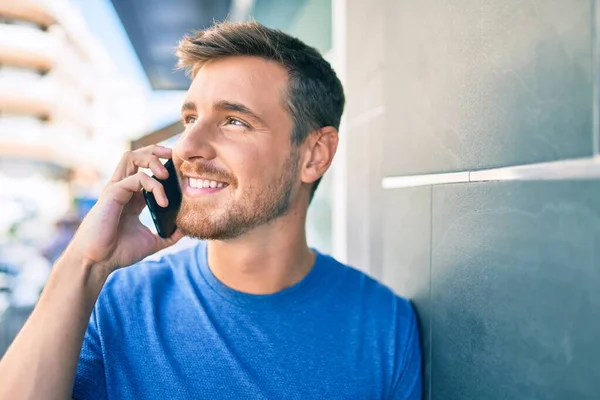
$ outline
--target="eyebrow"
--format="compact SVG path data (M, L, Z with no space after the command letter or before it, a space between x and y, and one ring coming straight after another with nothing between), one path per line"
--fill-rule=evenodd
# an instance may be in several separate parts
M195 103L191 102L187 101L189 102L186 102L182 105L181 110L182 114L185 111L196 111L196 107Z
M264 121L254 112L246 106L240 103L234 103L224 100L214 103L214 108L221 111L230 111L239 113L247 116L264 125Z
M240 103L235 103L224 100L221 100L213 105L214 108L219 111L230 111L239 113L247 116L255 120L264 125L265 124L262 118L261 118L254 112L246 106ZM187 111L196 112L197 109L195 103L190 101L187 101L182 105L181 110L182 114Z

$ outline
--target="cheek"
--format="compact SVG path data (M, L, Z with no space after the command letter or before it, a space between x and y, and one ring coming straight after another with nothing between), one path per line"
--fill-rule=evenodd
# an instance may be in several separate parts
M243 159L238 165L238 181L243 186L256 186L268 176L269 163L265 161L264 156L253 156Z
M219 152L217 152L224 163L237 180L238 185L243 192L245 188L251 188L255 189L268 185L281 177L283 165L288 156L289 149L283 150L274 146L270 137L268 141L251 141L249 140L244 143L229 143L221 147Z
M264 188L270 184L281 175L281 161L273 157L273 153L269 151L249 151L238 161L236 174L241 188L251 188L256 191L259 188Z

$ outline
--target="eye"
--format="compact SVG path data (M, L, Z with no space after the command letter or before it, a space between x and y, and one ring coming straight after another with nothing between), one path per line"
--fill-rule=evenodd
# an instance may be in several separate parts
M193 116L186 116L185 118L184 116L183 122L184 126L195 123L197 121L197 117Z
M227 126L228 125L232 125L237 126L249 128L249 125L242 121L236 118L230 117L228 117L226 121Z

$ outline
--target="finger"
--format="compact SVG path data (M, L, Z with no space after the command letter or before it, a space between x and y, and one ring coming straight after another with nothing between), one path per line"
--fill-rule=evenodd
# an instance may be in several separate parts
M114 184L115 189L118 189L121 193L115 193L115 199L119 201L124 205L129 202L134 193L141 191L143 189L154 194L157 202L160 206L165 207L168 205L168 200L165 193L164 188L160 182L140 171Z
M149 156L152 157L148 162L148 167L152 172L153 174L159 178L164 179L168 178L169 174L167 169L166 168L159 159L158 157L154 156Z
M130 163L130 157L133 152L129 151L124 153L115 170L111 178L111 182L117 182L121 180L127 176L131 175L137 171L130 171L133 167L132 163Z
M166 247L170 246L178 242L184 236L182 232L178 229L176 229L174 233L168 238L161 238L159 237L165 246Z
M160 158L163 158L168 159L172 158L172 150L173 149L158 145L151 145L153 146L148 146L150 153L151 154Z
M162 146L155 144L147 146L132 151L136 153L150 155L154 155L160 158L172 158L172 149L167 147Z
M173 234L169 239L172 243L173 244L177 242L184 237L184 234L178 229L176 229L176 230Z
M157 156L147 151L138 151L128 152L124 154L112 177L112 182L118 182L127 177L136 173L140 167L143 168L149 168L153 174L162 179L166 179L168 176L168 172Z

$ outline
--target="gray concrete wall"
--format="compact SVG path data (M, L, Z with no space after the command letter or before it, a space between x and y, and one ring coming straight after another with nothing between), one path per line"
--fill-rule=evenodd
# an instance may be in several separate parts
M471 0L346 0L345 74L348 103L345 125L348 170L347 221L348 262L363 268L415 302L419 316L424 354L426 399L600 399L600 210L600 174L596 156L599 130L594 120L598 104L594 91L594 5L592 0L498 1ZM469 172L519 165L534 165L531 175L504 172L500 181L469 182ZM382 177L424 176L437 184L381 189ZM560 160L585 159L580 170ZM449 183L450 172L464 172L457 183ZM558 167L537 164L558 161Z

